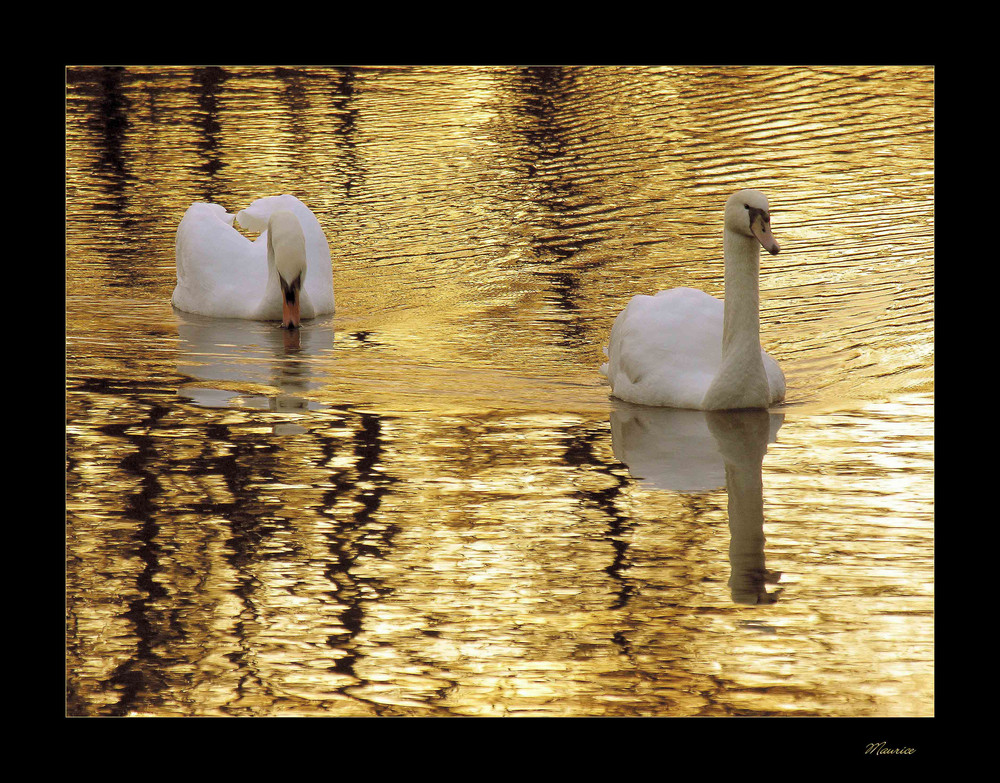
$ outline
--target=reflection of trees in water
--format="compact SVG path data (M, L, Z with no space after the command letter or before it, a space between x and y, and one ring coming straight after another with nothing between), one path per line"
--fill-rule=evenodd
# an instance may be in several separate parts
M383 556L397 528L374 523L382 498L395 480L382 470L382 421L377 415L343 410L324 419L327 424L285 439L250 425L244 415L200 416L197 407L178 417L176 380L166 382L87 379L69 389L75 400L89 399L98 420L90 423L101 442L86 443L87 414L81 408L66 444L75 456L67 462L68 536L75 539L73 498L98 490L119 496L120 515L109 518L117 534L100 538L100 549L74 547L67 566L67 627L85 637L98 597L83 586L102 572L102 589L123 602L100 608L119 630L117 664L102 677L99 687L109 698L101 705L96 704L92 684L85 687L75 678L67 677L67 702L70 713L124 715L163 706L191 687L182 674L208 650L219 646L218 603L228 595L239 599L240 609L228 618L226 657L247 689L252 681L268 688L258 666L261 632L267 634L268 591L275 588L262 582L262 566L272 559L307 562L309 555L298 542L307 543L311 530L322 530L331 557L323 568L342 633L328 639L330 647L348 651L336 669L351 674L350 640L362 628L363 602L389 592L379 578L353 576L351 567L362 558ZM302 473L307 482L329 483L318 509L303 507L292 490L266 489L288 485ZM88 643L70 632L67 647L69 657L87 655L80 647ZM108 478L99 490L86 478L96 472ZM119 413L115 422L106 421L109 407Z
M576 69L561 67L532 67L515 69L509 77L510 92L508 136L503 137L510 147L513 138L514 156L520 167L520 188L532 206L530 224L524 227L530 252L522 258L537 276L544 280L553 303L563 314L558 326L568 346L583 347L590 342L592 329L581 302L580 277L598 262L579 257L580 251L602 240L601 232L580 212L601 203L599 194L579 184L579 154L573 147L573 107L581 98Z
M392 586L363 563L390 553L398 528L380 509L398 479L387 472L388 450L397 453L400 445L389 440L383 416L345 406L309 412L309 427L286 439L259 427L259 417L279 418L267 409L254 416L229 408L222 417L214 409L175 406L176 382L91 381L72 387L73 396L99 398L96 429L118 448L100 452L115 465L117 485L124 486L120 532L107 546L135 553L129 569L104 571L120 584L113 592L130 598L114 611L128 629L117 665L103 679L100 687L117 698L100 708L72 679L68 683L69 702L79 714L124 714L163 707L176 709L175 697L193 687L184 674L210 649L223 651L236 683L228 683L222 692L234 700L251 693L263 709L275 695L274 662L284 663L268 624L275 619L274 590L314 602L308 614L327 629L325 643L312 641L309 654L326 658L331 673L350 679L349 690L366 685L357 663L368 659L370 640L361 641L369 606L390 595ZM562 442L559 464L599 472L601 480L581 481L572 491L580 506L600 513L610 557L604 571L617 585L608 610L626 610L621 627L609 629L609 638L630 658L648 643L626 614L645 584L628 573L637 562L631 541L640 521L627 511L625 494L634 482L618 461L608 457L605 425L566 425L551 434ZM762 421L746 421L732 416L714 417L710 425L727 466L734 601L751 594L756 600L764 572L760 468L770 424L766 413ZM464 476L487 475L500 464L517 471L522 452L505 453L510 436L504 420L474 423L453 437L457 448L446 455L448 469ZM671 548L695 553L705 545L697 525L682 525L670 533ZM714 496L693 494L677 496L693 519L718 511ZM685 592L691 584L649 585L656 592L682 590L674 604L657 598L659 609L686 611ZM302 500L294 490L280 489L298 481L319 488L314 500ZM228 611L221 640L217 604L235 596L239 609ZM80 489L80 456L67 466L70 493ZM272 583L285 562L293 564L292 585ZM296 584L320 573L329 587L325 595L312 584ZM70 570L70 586L80 568L94 568L87 553ZM79 456L89 450L77 441L70 450ZM119 419L108 421L108 407L119 409ZM322 541L319 554L309 541ZM462 455L477 452L471 463Z
M119 379L84 379L72 390L76 393L101 396L126 394L133 403L128 405L130 413L138 406L140 411L135 418L95 425L95 432L126 447L107 455L128 480L129 491L122 498L121 515L132 524L128 551L140 567L131 571L132 589L121 589L118 594L128 596L117 609L119 616L130 624L133 632L133 652L107 673L102 688L115 694L105 714L126 715L137 702L158 704L156 694L168 687L162 668L161 643L179 633L164 615L161 601L171 593L162 581L164 545L162 531L165 520L157 513L164 490L156 466L159 454L155 433L171 409L160 396L168 398L174 393L152 382L135 383ZM77 490L85 490L86 482L71 462L67 467L67 497ZM67 677L67 706L82 705L85 701L72 677ZM89 566L78 551L68 561L66 582L70 585L77 565L85 569ZM77 615L71 589L68 593L67 612L72 628ZM67 435L69 452L75 439ZM113 562L116 553L102 553ZM106 574L106 578L113 579L121 574ZM72 528L73 514L66 515ZM68 649L71 655L74 645L71 639Z

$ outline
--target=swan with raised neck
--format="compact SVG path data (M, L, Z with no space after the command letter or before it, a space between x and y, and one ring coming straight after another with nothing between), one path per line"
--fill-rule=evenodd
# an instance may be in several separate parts
M702 402L701 408L707 410L756 408L766 408L784 398L784 380L782 376L779 388L773 388L766 372L760 344L759 311L759 282L760 248L764 247L772 255L779 254L780 247L771 233L769 203L763 194L755 190L746 189L733 194L726 202L723 240L725 275L722 362Z
M635 294L614 322L605 352L609 360L600 368L608 378L613 396L642 405L708 410L766 408L784 399L786 379L776 362L760 346L759 303L760 247L775 255L780 249L771 232L768 198L756 190L740 190L727 200L724 216L723 245L725 264L725 293L724 302L698 289L683 287L661 291L654 296Z

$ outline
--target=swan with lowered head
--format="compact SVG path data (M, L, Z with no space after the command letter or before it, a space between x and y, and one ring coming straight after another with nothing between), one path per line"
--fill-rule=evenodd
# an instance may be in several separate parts
M172 296L173 305L182 311L216 317L255 320L281 320L283 328L297 328L302 320L333 312L335 307L329 246L318 220L305 204L290 194L258 199L234 216L217 204L198 202L188 208L178 227L176 241L177 283ZM262 233L253 242L234 228L234 219L245 229Z
M769 206L766 196L756 190L740 190L729 198L725 207L723 242L725 265L725 302L696 289L682 287L660 292L654 296L635 295L615 320L605 352L608 360L601 368L610 383L614 397L644 405L709 410L766 408L785 399L785 377L775 360L761 349L759 334L759 266L760 246L776 255L780 249L771 232Z

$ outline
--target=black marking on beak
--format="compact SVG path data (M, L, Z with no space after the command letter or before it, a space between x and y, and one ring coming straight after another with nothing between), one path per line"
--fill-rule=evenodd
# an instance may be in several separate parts
M294 303L298 292L301 288L301 274L297 276L291 283L286 283L279 273L279 281L285 301L290 304Z
M777 243L770 234L770 227L769 214L767 210L759 209L744 205L748 211L750 220L750 227L751 233L770 254L774 255L780 252L780 248Z
M745 204L745 208L749 211L750 222L751 226L756 220L760 219L765 227L769 227L769 213L767 210L751 207Z
M297 306L302 283L302 278L301 273L288 284L279 272L278 277L284 301L283 310L286 311ZM285 317L283 312L282 327L291 329L298 328L299 324L291 321L291 317L286 323Z

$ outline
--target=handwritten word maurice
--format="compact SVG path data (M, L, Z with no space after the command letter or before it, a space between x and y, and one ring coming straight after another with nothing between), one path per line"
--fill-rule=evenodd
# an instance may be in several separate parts
M870 754L877 755L888 754L909 755L915 753L915 749L907 747L899 748L895 748L887 747L885 741L870 744L866 745L865 755Z

